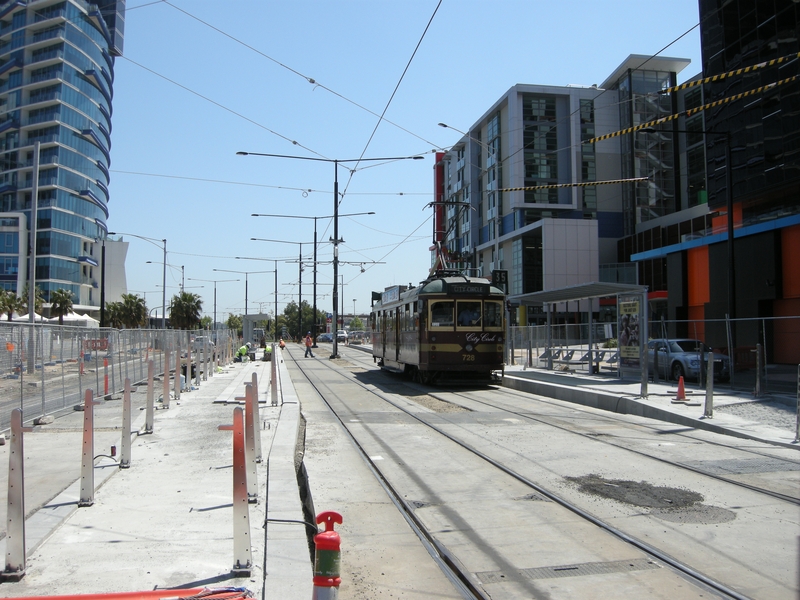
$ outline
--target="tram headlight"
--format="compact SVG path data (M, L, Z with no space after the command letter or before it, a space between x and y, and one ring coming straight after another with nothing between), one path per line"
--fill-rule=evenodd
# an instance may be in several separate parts
M471 352L473 349L473 348L472 344L467 344L465 347L465 348L467 352Z

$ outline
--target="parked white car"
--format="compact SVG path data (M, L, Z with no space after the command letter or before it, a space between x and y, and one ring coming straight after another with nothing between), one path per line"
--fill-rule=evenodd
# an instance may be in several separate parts
M192 352L196 354L196 353L203 352L204 347L206 343L208 344L207 351L213 355L214 349L214 344L210 337L204 336L196 336L192 342Z
M337 336L337 342L340 343L347 343L348 339L348 335L346 331L344 330L338 330L336 334Z

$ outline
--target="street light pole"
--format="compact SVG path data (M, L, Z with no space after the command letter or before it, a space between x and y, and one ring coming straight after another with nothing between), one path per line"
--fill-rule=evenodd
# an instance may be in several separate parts
M338 323L338 292L335 285L338 274L338 246L339 242L338 225L338 210L339 204L338 181L338 164L341 163L377 161L418 160L425 158L421 156L415 156L345 159L331 159L315 157L307 157L239 151L237 155L246 156L250 155L268 157L334 163L334 217L333 256L333 316L334 324ZM338 348L336 335L333 335L333 351L330 358L338 358Z
M316 338L318 334L317 317L317 251L318 247L317 240L317 219L333 218L333 215L325 216L310 216L290 215L268 214L254 214L250 216L259 217L283 218L314 219L314 242L313 289L313 315L314 315L312 328L313 338L313 348L317 348ZM370 211L371 212L350 213L338 216L345 217L368 215L374 215L376 212Z
M298 310L298 323L299 327L297 335L302 336L302 245L309 242L299 242L286 240L282 240L259 238L251 238L251 241L258 241L278 243L298 244L300 248L299 259L299 287ZM277 317L277 260L275 261L276 269L275 267L276 306L276 319ZM317 317L314 314L314 319Z
M191 281L197 281L210 282L214 284L214 292L213 325L212 327L213 331L216 331L217 316L216 317L217 309L217 283L222 282L237 282L241 279L215 280L209 280L193 278L187 278Z
M163 244L163 259L162 282L162 312L161 325L162 329L166 329L166 318L165 314L166 306L166 278L167 256L167 239L158 240L158 239L125 232L108 232L108 235L129 235L149 242L154 244L159 241Z

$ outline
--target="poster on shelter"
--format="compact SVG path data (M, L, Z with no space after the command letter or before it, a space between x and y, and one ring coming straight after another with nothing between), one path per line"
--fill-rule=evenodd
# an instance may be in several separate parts
M640 367L640 340L639 335L640 303L639 298L624 300L620 298L618 314L618 344L621 367L636 368Z

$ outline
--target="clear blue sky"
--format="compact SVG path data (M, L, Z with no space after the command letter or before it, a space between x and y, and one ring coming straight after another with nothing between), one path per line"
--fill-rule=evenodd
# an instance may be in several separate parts
M278 312L297 295L299 245L249 241L253 237L304 242L303 299L311 302L313 220L253 218L252 212L322 217L333 214L333 164L312 161L236 156L239 151L344 159L425 154L426 160L365 164L352 175L340 167L341 214L374 211L375 215L340 219L340 261L368 263L363 267L341 264L345 313L369 311L370 292L425 279L430 262L433 149L453 145L461 134L436 126L440 121L464 131L513 85L520 83L556 85L601 83L629 54L655 54L692 60L679 78L680 83L701 71L697 0L664 3L647 0L500 0L493 2L470 0L294 0L286 3L261 0L128 0L124 56L117 59L114 88L109 230L168 240L168 298L179 290L181 265L185 267L186 289L202 296L205 315L213 313L213 284L188 279L242 279L217 285L217 318L244 313L244 274L213 272L213 268L248 272L249 313L274 310L274 279L272 262L236 260L236 256L278 259ZM146 296L150 308L161 306L161 251L155 245L127 236L131 243L126 266L129 290ZM318 219L318 308L331 312L332 255L330 219ZM386 121L377 124L384 108Z

